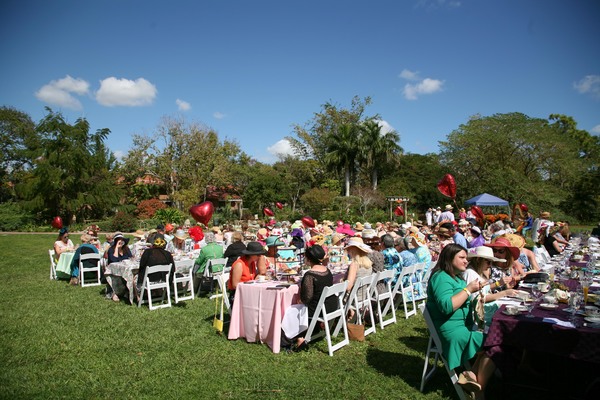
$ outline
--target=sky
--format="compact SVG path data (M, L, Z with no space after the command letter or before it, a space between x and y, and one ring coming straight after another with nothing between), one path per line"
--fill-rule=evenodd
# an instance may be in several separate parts
M0 104L27 113L37 123L46 115L45 106L60 113L71 123L86 117L92 132L107 127L111 132L105 143L120 158L132 148L132 135L153 135L165 117L183 118L190 123L199 123L214 129L222 140L235 140L243 151L261 162L270 163L291 150L285 138L294 135L293 125L307 125L326 102L350 109L352 97L371 97L372 103L366 110L366 116L380 115L383 128L398 131L404 152L422 154L439 151L439 142L475 115L489 116L498 113L520 112L541 119L554 113L572 116L580 129L600 135L600 0L252 0L101 0L1 0L0 5Z

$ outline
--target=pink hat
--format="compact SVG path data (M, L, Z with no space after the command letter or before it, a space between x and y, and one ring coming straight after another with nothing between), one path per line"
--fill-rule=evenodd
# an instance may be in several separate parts
M340 227L339 225L335 232L340 233L350 236L354 236L355 234L350 225L351 224L344 224Z

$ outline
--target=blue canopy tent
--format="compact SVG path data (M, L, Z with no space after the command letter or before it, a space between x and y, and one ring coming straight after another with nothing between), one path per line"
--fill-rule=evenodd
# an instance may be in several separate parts
M485 193L478 195L469 199L465 201L465 204L471 205L484 206L509 206L509 202L495 196Z

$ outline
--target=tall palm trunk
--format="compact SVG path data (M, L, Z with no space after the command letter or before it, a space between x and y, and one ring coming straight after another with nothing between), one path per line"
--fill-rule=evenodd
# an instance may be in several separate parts
M347 165L345 168L345 196L348 197L350 196L350 167Z
M371 177L372 183L372 190L375 191L377 190L378 181L378 177L377 170L375 167L372 171L372 179Z

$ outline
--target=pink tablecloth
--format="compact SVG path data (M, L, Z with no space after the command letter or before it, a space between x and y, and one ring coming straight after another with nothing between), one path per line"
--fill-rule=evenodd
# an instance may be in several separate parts
M265 283L244 283L238 285L233 306L231 310L231 318L228 335L228 339L237 339L241 337L252 343L257 342L266 343L274 353L279 353L280 349L281 329L281 323L286 309L291 305L297 303L299 287L295 283L288 287L280 288L275 287L282 282L267 282Z

